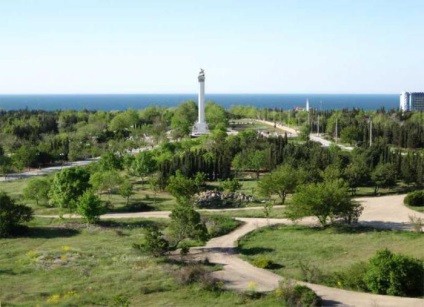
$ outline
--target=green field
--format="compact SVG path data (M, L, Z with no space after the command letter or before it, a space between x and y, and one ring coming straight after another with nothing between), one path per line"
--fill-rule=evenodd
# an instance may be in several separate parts
M273 296L257 299L251 299L247 296L231 292L206 290L200 284L182 285L176 281L174 274L181 268L181 264L170 262L164 259L155 259L132 248L132 243L140 243L143 237L143 229L148 226L155 225L162 228L167 224L167 220L153 220L139 219L112 221L103 221L98 225L88 227L79 221L62 221L55 219L36 219L30 223L30 232L24 237L0 240L0 301L3 306L34 306L38 305L85 306L123 306L127 303L132 306L155 306L159 305L174 306L206 306L221 305L228 306L242 304L249 306L278 306L278 300ZM212 271L217 267L207 267Z
M239 241L239 251L245 259L252 261L260 256L265 256L273 261L273 271L284 276L297 279L303 279L301 264L311 267L315 267L327 274L345 269L360 261L366 261L374 255L377 250L387 248L391 251L424 259L424 233L419 233L361 228L346 230L331 228L324 229L299 226L276 226L258 230L248 235Z

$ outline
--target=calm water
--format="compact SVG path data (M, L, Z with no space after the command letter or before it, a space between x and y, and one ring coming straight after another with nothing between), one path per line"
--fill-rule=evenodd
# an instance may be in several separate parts
M94 95L0 95L0 109L9 110L15 110L28 108L34 110L55 110L72 109L79 110L83 109L94 110L124 110L130 108L139 109L144 108L150 105L157 105L167 107L176 106L180 103L189 100L197 101L197 94L124 94L102 95L92 94ZM233 105L250 105L263 108L274 108L291 109L299 106L304 108L306 99L309 99L310 107L323 109L359 108L367 110L375 110L383 107L387 109L398 108L399 104L399 94L342 94L207 94L206 101L211 100L227 108Z

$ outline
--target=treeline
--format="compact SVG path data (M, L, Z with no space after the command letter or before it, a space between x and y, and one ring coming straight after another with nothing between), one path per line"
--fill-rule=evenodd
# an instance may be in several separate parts
M141 110L111 111L112 112L82 110L78 111L67 110L50 112L25 110L11 111L0 111L0 175L15 171L20 172L26 168L43 166L68 161L72 161L100 156L102 153L110 151L123 153L144 146L157 144L169 138L179 139L189 135L198 113L196 102L190 101L182 103L177 108L166 108L151 106ZM211 129L220 129L225 131L228 125L228 114L221 106L209 101L206 106L206 118Z
M376 111L365 111L361 109L325 110L310 109L310 113L303 110L262 109L251 106L234 106L229 109L230 113L237 117L257 118L275 122L279 122L290 126L307 127L307 132L320 133L327 133L332 139L339 138L342 142L360 146L368 146L371 132L373 142L383 142L401 148L408 148L415 149L424 147L424 116L423 112L403 112L396 110L391 110L387 111L383 108Z

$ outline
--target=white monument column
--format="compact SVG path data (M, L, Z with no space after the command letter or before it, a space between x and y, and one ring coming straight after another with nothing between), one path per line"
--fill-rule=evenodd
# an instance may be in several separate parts
M202 69L198 77L200 88L198 96L198 123L200 124L205 123L205 114L204 110L205 104L205 77L204 72Z
M194 125L193 130L193 135L196 135L209 134L209 130L207 124L205 120L205 74L203 69L201 69L198 78L200 88L198 96L198 120L196 124Z

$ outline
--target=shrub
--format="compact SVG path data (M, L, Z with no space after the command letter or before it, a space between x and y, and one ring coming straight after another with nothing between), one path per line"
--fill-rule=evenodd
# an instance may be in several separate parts
M299 260L299 265L301 272L302 276L302 280L313 283L315 283L319 284L325 282L326 278L327 278L319 268L313 265L306 264L300 261Z
M291 306L297 306L301 307L306 306L321 306L322 302L321 298L311 289L305 286L300 285L296 285L291 282L287 281L281 281L278 287L275 291L275 295L283 301L286 305Z
M407 194L407 195L404 200L404 203L410 206L424 206L424 190L419 190L421 191L415 191Z
M87 190L78 200L77 208L77 212L83 216L85 220L89 223L94 223L99 220L99 216L105 212L105 207L102 203L101 199L97 196L90 190Z
M423 231L424 223L424 219L420 217L411 215L408 216L408 217L414 231L419 233Z
M169 243L165 238L164 240L163 235L158 229L154 228L151 228L146 231L145 235L145 239L144 243L140 244L133 244L133 247L141 250L151 254L156 257L162 256L163 255L167 252L169 251Z
M369 266L364 278L365 283L368 289L373 293L384 294L399 296L419 296L424 294L423 281L424 283L424 270L423 261L399 254L394 254L387 249L385 249L377 252L377 253L374 257L370 259Z
M274 264L272 260L269 256L263 255L259 255L261 256L256 257L252 262L254 266L264 269L269 268Z
M0 237L7 237L13 235L19 229L20 223L31 221L33 212L31 208L25 205L15 204L15 201L8 196L5 192L0 191Z
M199 284L203 289L212 290L218 290L222 287L221 283L216 280L211 274L211 273L202 266L200 265L197 264L193 265L187 265L180 268L182 269L175 271L174 275L178 283L183 285L187 285L195 283L199 283Z

